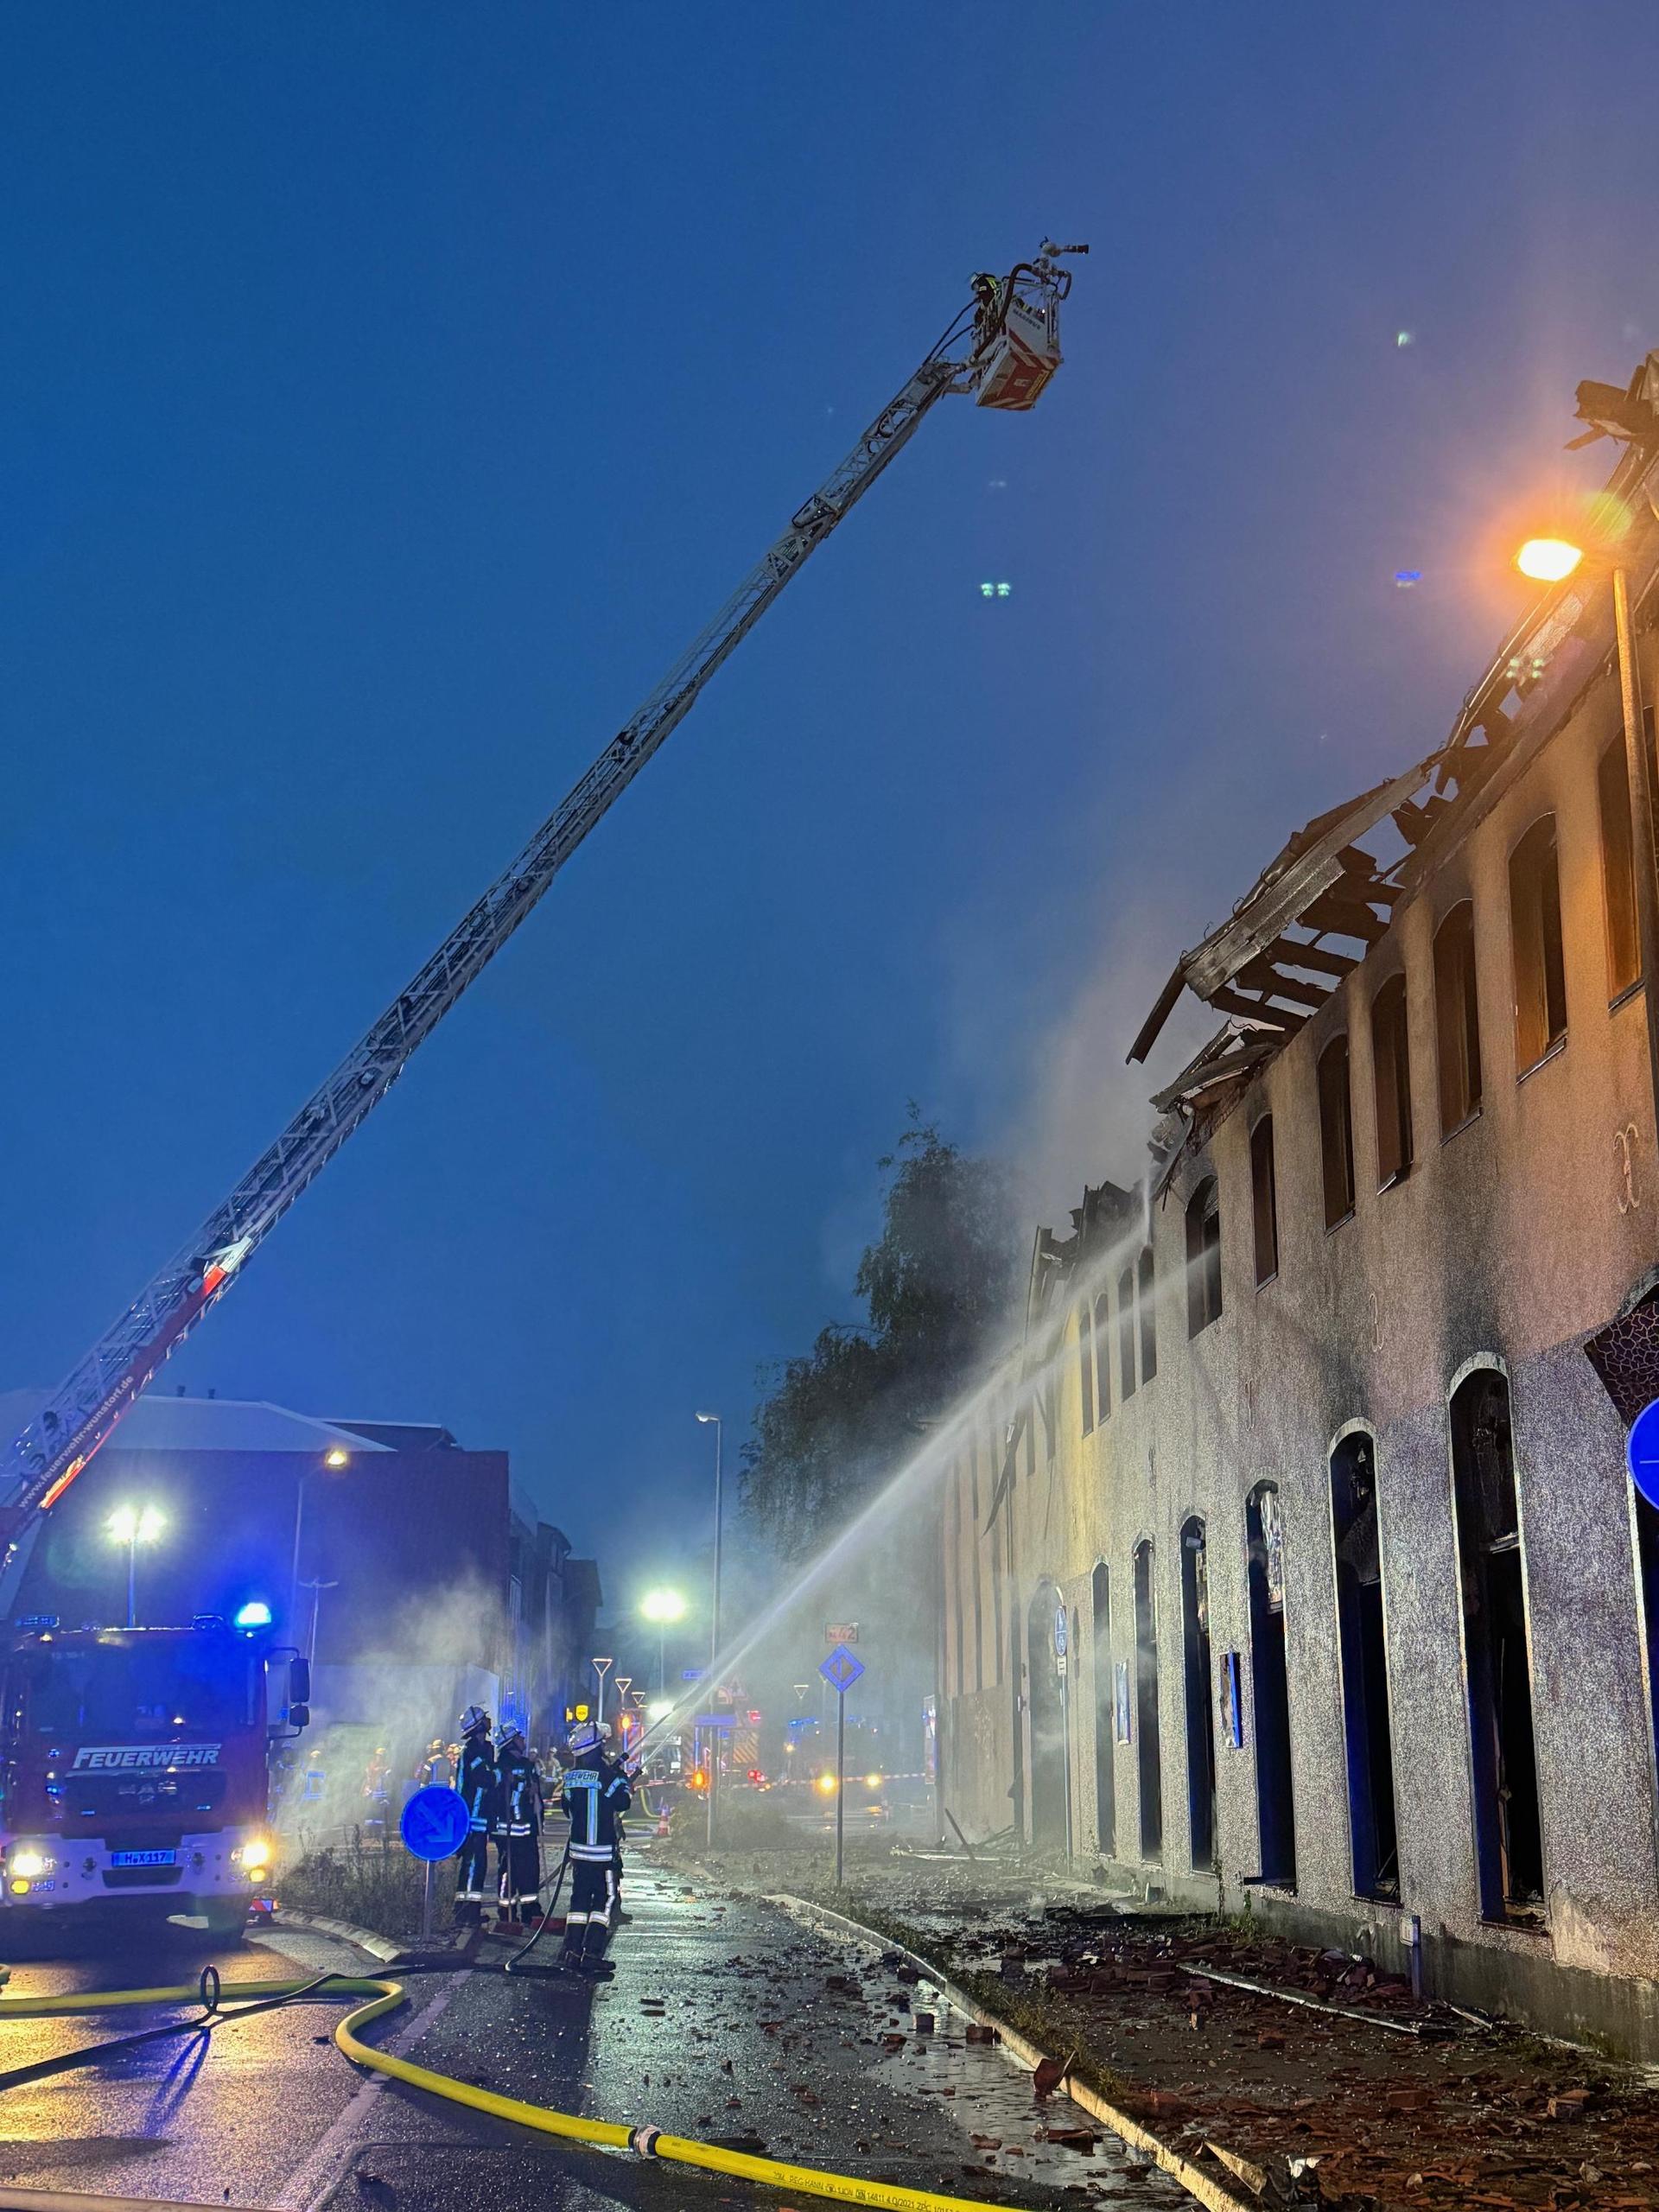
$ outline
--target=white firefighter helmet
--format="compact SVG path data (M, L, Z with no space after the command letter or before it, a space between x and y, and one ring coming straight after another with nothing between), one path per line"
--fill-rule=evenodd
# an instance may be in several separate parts
M476 1703L467 1706L460 1718L459 1725L463 1734L469 1736L482 1729L490 1727L490 1714Z
M516 1741L523 1744L523 1732L517 1724L505 1720L495 1731L495 1745L498 1751L506 1749Z
M596 1747L601 1740L601 1727L591 1720L575 1722L569 1730L568 1741L570 1751L579 1756Z

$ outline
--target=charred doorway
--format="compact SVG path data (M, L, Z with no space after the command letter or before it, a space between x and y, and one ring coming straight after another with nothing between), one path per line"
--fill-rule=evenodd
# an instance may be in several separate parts
M1161 1753L1159 1713L1159 1666L1153 1543L1146 1539L1136 1548L1134 1557L1134 1590L1136 1765L1139 1788L1141 1857L1147 1861L1159 1860L1162 1851Z
M1396 1902L1401 1895L1388 1666L1374 1444L1368 1435L1358 1432L1340 1440L1330 1459L1340 1667L1354 1890L1357 1896Z
M1214 1871L1217 1855L1216 1762L1207 1580L1207 1549L1204 1521L1194 1516L1183 1526L1180 1545L1184 1693L1191 1859L1194 1872Z
M1102 1563L1094 1569L1091 1586L1092 1676L1096 1842L1101 1856L1115 1855L1116 1841L1115 1770L1115 1681L1111 1651L1110 1592L1109 1569Z
M1064 1709L1054 1643L1054 1624L1059 1599L1053 1586L1041 1585L1032 1600L1027 1624L1028 1713L1030 1726L1030 1834L1033 1849L1059 1851L1066 1847L1066 1751Z
M1451 1433L1473 1777L1477 1861L1481 1910L1487 1918L1538 1923L1543 1918L1543 1865L1524 1581L1508 1382L1496 1371L1481 1370L1467 1377L1451 1399Z
M1262 1483L1252 1491L1246 1503L1246 1524L1251 1679L1261 1878L1276 1886L1294 1889L1298 1875L1288 1702L1283 1543L1279 1492L1274 1483Z

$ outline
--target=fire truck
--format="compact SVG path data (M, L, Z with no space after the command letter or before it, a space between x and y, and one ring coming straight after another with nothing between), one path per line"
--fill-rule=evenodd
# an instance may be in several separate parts
M217 1941L239 1936L252 1898L271 1873L268 1775L274 1744L291 1738L308 1722L308 1670L305 1660L215 1616L200 1616L188 1628L63 1628L48 1617L19 1623L0 1641L0 1929L65 1918L203 1922Z

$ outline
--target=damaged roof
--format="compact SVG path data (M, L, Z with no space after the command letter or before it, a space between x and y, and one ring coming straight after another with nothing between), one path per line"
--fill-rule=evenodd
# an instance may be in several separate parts
M1159 1109L1210 1123L1328 999L1389 928L1395 908L1421 870L1424 847L1445 849L1478 792L1524 742L1541 743L1559 727L1615 650L1609 594L1571 579L1535 599L1465 701L1446 741L1411 767L1312 820L1291 836L1224 922L1181 957L1129 1049L1130 1062L1143 1062L1186 990L1226 1017L1223 1028L1152 1102ZM1603 498L1637 521L1622 553L1633 569L1632 601L1649 599L1659 578L1654 558L1652 487L1659 431L1649 431L1644 442L1626 448ZM1650 355L1631 384L1630 401L1659 415L1659 354ZM1611 388L1580 386L1580 418L1606 429L1603 414L1588 410L1585 396Z

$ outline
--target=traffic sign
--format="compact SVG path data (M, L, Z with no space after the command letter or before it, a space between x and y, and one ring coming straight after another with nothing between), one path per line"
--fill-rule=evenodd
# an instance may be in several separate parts
M864 1664L843 1643L836 1646L819 1666L818 1672L838 1693L843 1694L866 1671Z
M413 1792L404 1805L400 1821L401 1838L410 1853L418 1859L432 1863L454 1855L470 1831L470 1815L461 1794L447 1785L434 1784Z
M1659 1507L1659 1399L1643 1408L1631 1426L1627 1443L1627 1462L1630 1476L1638 1491L1649 1503Z
M859 1624L852 1623L825 1624L825 1641L831 1644L854 1644L859 1641Z

